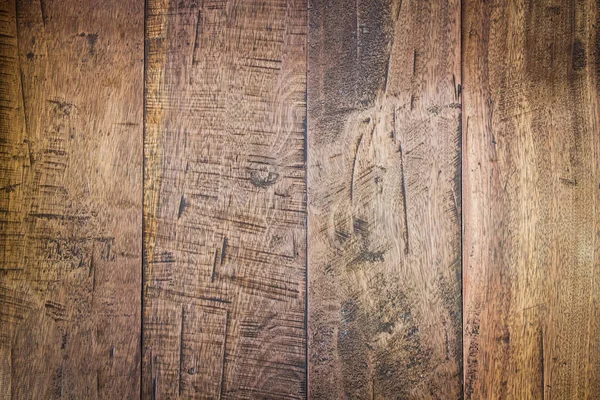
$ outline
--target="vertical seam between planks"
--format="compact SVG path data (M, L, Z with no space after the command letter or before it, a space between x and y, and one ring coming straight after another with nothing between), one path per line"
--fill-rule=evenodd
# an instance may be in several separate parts
M309 300L309 252L308 248L309 244L308 230L309 220L309 212L308 208L309 202L308 167L308 92L309 58L309 53L310 13L310 0L306 0L306 13L305 22L306 26L305 47L305 99L304 150L305 188L305 311L304 315L305 321L305 380L304 384L305 394L305 398L309 399L309 330L308 326Z
M464 346L465 340L465 294L464 285L465 263L464 239L465 223L465 219L464 200L465 196L464 187L465 174L464 161L466 154L464 148L466 141L466 133L464 121L466 110L465 106L464 85L463 79L464 73L464 45L463 28L466 11L466 0L461 0L459 14L459 30L460 72L460 95L461 111L460 116L459 149L461 156L459 162L459 166L460 170L459 174L461 190L460 202L461 218L460 242L461 262L460 286L461 304L461 366L460 371L462 384L461 385L461 398L465 399L465 379L466 375L465 350Z
M140 288L141 304L140 343L140 365L139 392L140 400L143 400L144 366L144 320L145 308L144 289L146 280L145 271L146 250L145 245L145 217L144 213L145 209L145 193L146 171L146 158L145 152L147 124L147 64L148 60L147 27L148 5L148 0L144 0L143 20L143 58L143 94L142 149L142 227L142 240L141 247L142 251L141 264L141 283Z

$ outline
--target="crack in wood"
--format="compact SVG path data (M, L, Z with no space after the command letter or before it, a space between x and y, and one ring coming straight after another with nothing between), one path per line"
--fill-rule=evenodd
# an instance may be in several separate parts
M183 360L184 338L185 312L185 307L186 306L182 305L181 310L181 323L179 347L179 360L178 383L178 388L179 396L183 395L183 376L182 372L183 366Z
M198 10L197 17L195 27L195 33L192 54L192 65L196 65L198 62L196 58L196 54L198 49L198 43L200 32L200 28L202 21L202 7Z
M220 265L221 267L224 263L226 256L227 245L228 243L227 238L228 237L224 236L221 250L220 261Z
M219 257L219 250L217 249L215 249L215 251L212 269L211 278L211 283L214 282L216 274L217 265Z
M399 146L400 159L401 179L402 200L403 202L404 228L405 249L404 250L405 254L409 254L409 227L408 223L407 200L406 182L405 175L405 163L404 156L402 148L402 143Z
M545 351L544 332L543 328L541 329L540 330L540 337L539 342L540 348L540 362L541 380L542 400L545 399L546 384L545 383L546 376L545 369Z
M223 344L222 363L222 367L220 379L219 390L219 400L221 400L225 393L225 385L226 381L225 377L226 371L227 347L227 339L229 324L229 311L226 311L225 320L224 338Z

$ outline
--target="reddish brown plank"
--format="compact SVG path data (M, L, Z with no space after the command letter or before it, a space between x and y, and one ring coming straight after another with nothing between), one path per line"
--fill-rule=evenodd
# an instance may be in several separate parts
M309 289L309 398L454 399L461 398L461 260L460 217L461 213L460 162L460 1L311 1L309 43L308 105Z
M489 1L465 0L464 5L463 50L465 111L464 196L465 393L467 398L562 399L597 399L600 393L600 282L600 192L599 69L600 63L599 4L594 0L571 1L563 0Z
M0 397L4 399L107 398L132 398L139 396L140 338L141 237L143 73L143 1L107 1L1 0L0 6Z
M249 398L289 399L305 396L306 373L305 352L306 199L304 145L306 74L306 2L301 0L189 1L152 0L148 2L146 36L147 40L144 235L144 289L143 396L158 398L244 399Z

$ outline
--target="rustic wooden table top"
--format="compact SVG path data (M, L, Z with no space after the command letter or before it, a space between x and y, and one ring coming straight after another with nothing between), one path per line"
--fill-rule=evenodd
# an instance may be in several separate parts
M0 0L0 399L600 399L600 3L596 0L113 0Z

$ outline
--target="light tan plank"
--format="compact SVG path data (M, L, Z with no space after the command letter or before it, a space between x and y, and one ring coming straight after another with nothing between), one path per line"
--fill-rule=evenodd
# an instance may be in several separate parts
M311 1L308 91L309 285L309 394L310 398L456 399L461 397L461 255L460 222L461 209L460 166L460 1L411 1Z
M288 399L304 397L306 380L305 348L306 200L304 146L307 2L275 0L180 1L152 0L148 4L146 37L148 42L145 153L144 243L145 247L143 397L153 398L245 399L250 398Z
M599 10L596 1L541 0L484 2L467 0L464 9L464 95L465 113L464 194L465 389L467 398L540 399L597 399L600 393L600 302L600 240L600 144L598 92L599 38L598 34Z
M105 398L132 398L139 395L141 302L141 244L143 69L143 2L110 0L99 3L90 1L4 0L0 2L0 383L0 397L4 399Z

